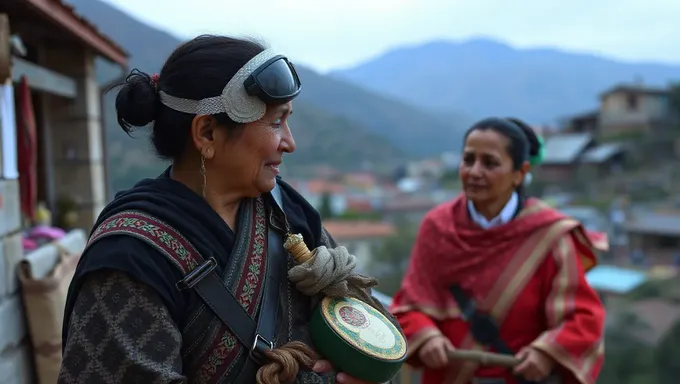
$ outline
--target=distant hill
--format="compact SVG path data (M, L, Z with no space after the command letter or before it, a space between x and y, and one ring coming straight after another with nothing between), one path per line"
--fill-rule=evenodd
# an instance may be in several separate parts
M302 176L310 174L316 166L327 164L343 170L369 169L389 173L408 156L404 152L384 143L384 139L377 136L356 123L339 116L331 116L311 106L298 104L295 108L295 112L290 118L290 124L293 130L297 148L294 154L284 156L283 172L287 176ZM147 137L148 132L143 129L133 133L131 138L116 126L108 134L108 152L112 187L114 191L130 186L142 177L153 176L161 171L166 165L153 158L153 151ZM115 119L108 119L110 124L116 124Z
M414 107L406 103L318 73L306 68L299 68L304 90L296 101L295 112L291 121L298 147L297 152L286 161L289 170L301 169L306 165L326 164L343 169L356 169L367 166L395 166L416 155L433 154L459 147L461 126L456 126L453 119ZM108 4L97 0L69 0L78 12L98 26L101 31L114 39L132 55L130 67L153 73L159 71L164 61L181 40L170 34L151 27ZM144 140L131 141L118 127L115 120L114 94L108 94L105 101L107 137L112 166L111 175L114 190L125 187L142 175L151 175L161 169L162 165L152 161L148 141ZM108 71L100 66L100 72Z
M466 127L466 120L463 114L428 111L414 107L410 103L369 91L360 86L328 76L324 76L306 68L299 69L304 88L299 97L300 102L312 105L330 114L337 114L360 123L372 132L383 137L388 141L410 153L418 155L428 155L445 151L458 150L462 142L462 133Z
M493 115L517 116L535 124L549 123L560 117L577 113L596 107L598 93L618 83L642 79L645 84L666 86L669 80L680 79L680 65L665 65L649 63L627 63L587 54L573 53L552 49L516 49L496 41L485 39L474 39L460 42L442 41L394 49L375 59L352 68L331 73L336 78L360 84L373 90L418 106L442 112L453 113L463 110L470 119Z

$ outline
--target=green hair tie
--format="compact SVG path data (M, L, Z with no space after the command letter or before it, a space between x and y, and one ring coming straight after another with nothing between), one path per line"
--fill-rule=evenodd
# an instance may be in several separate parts
M542 163L545 157L545 148L544 141L542 137L537 135L537 137L539 145L538 151L536 155L530 157L529 161L531 166L533 167L537 166Z

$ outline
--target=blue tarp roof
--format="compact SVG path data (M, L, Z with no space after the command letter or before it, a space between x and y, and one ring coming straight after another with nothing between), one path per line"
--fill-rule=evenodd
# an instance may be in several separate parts
M586 274L587 282L596 290L623 294L631 291L636 288L647 280L645 272L608 265L601 265L595 267Z

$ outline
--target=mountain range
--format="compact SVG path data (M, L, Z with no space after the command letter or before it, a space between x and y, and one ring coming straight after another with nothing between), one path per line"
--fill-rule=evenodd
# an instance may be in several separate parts
M626 63L590 54L568 52L555 49L518 49L491 39L473 39L464 41L435 41L425 44L395 48L376 58L349 68L321 74L309 68L298 68L304 89L297 100L291 125L298 144L297 152L286 159L287 170L296 171L306 169L305 165L328 165L342 169L389 168L416 157L436 155L444 151L456 151L461 147L462 133L474 120L489 116L515 116L533 124L550 123L561 117L596 107L598 93L619 83L642 80L645 84L662 86L680 77L680 66L645 63ZM131 53L130 66L151 73L158 72L166 58L183 40L167 32L151 27L109 4L98 0L67 0L84 16ZM106 129L114 190L126 186L142 175L149 175L161 167L154 161L147 140L130 140L117 126L113 107L114 93L108 93L105 102ZM100 72L107 72L106 66L99 66Z
M477 38L463 41L435 41L419 45L396 48L374 59L351 68L332 72L333 76L429 110L442 113L462 113L469 118L477 119L489 116L515 116L533 124L552 124L559 118L597 108L598 94L620 83L642 83L649 86L667 86L670 81L680 80L680 65L622 62L591 54L568 52L549 48L517 49L495 40Z

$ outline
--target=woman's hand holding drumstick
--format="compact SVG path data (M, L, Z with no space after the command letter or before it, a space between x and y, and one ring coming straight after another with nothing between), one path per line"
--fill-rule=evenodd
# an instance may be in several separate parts
M441 335L430 338L418 351L418 357L423 364L432 369L440 369L448 365L450 360L449 355L450 352L455 350L450 340L442 335Z

